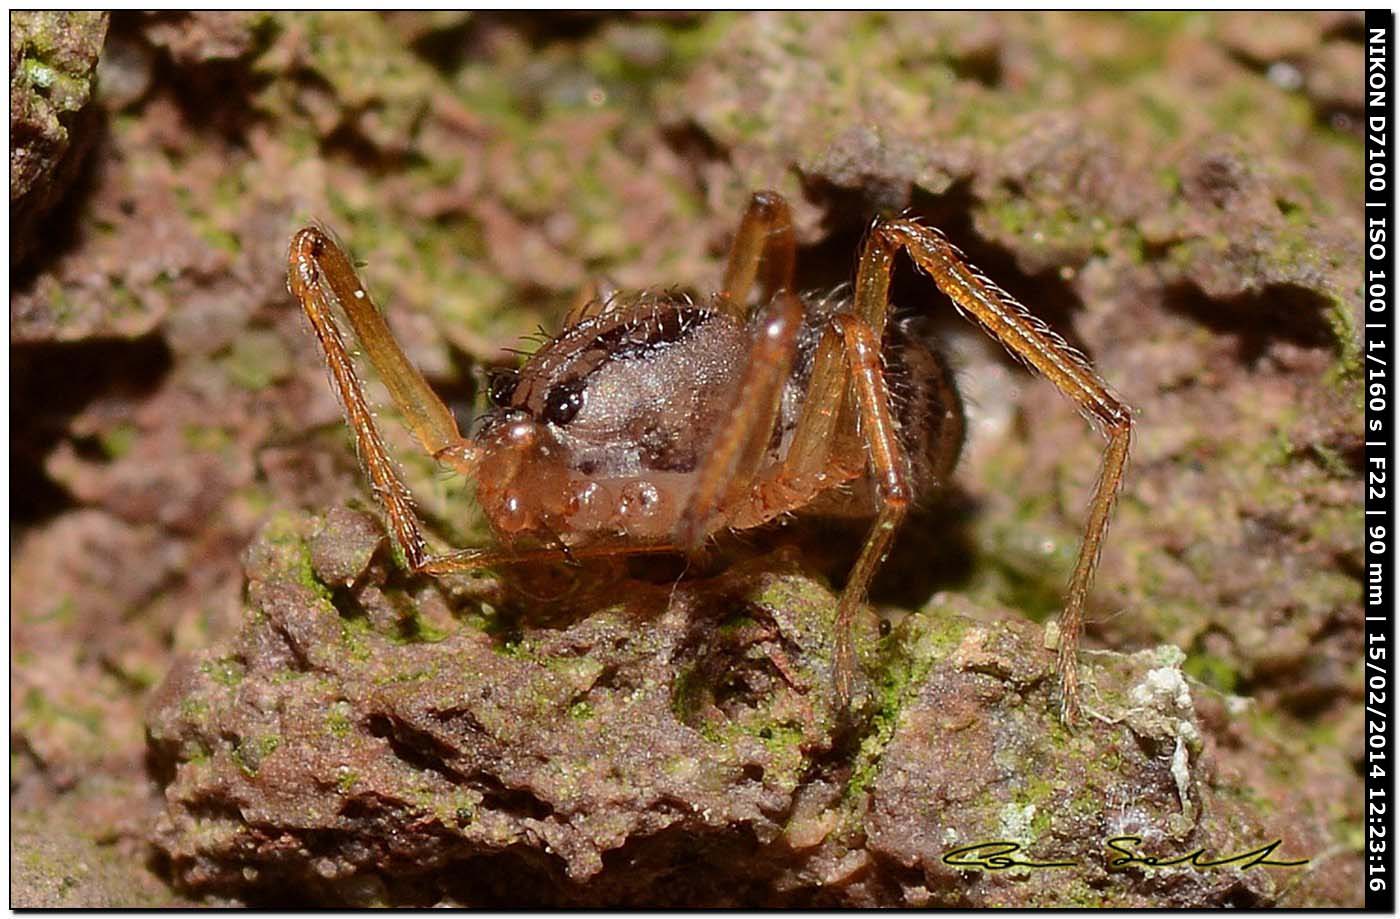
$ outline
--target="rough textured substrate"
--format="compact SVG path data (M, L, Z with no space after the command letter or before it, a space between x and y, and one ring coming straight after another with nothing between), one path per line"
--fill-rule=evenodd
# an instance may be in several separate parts
M1239 734L1231 725L1252 704L1191 685L1176 649L1088 656L1090 721L1071 734L1053 716L1051 659L1040 627L1014 621L976 622L951 613L913 618L862 643L872 698L849 744L835 746L829 663L833 596L779 554L680 586L631 584L627 599L581 620L538 625L490 612L457 619L455 595L483 588L479 581L443 585L389 576L382 540L371 519L342 511L330 522L280 517L247 553L248 609L235 637L177 666L154 697L148 719L155 769L169 783L155 838L178 882L193 890L250 896L257 902L566 904L1260 905L1294 884L1325 893L1329 840L1313 818L1326 804L1315 785L1258 784L1247 774L1249 761L1279 756L1282 739ZM1107 839L1138 835L1133 850L1164 858L1202 848L1213 858L1284 840L1274 859L1311 857L1311 868L1110 868ZM1026 861L1078 863L1073 867L970 871L941 861L960 844L1021 842Z

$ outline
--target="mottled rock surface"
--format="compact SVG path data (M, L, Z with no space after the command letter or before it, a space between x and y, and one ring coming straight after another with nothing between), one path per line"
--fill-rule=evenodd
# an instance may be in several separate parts
M99 12L62 12L18 11L11 18L9 66L10 88L10 174L11 267L18 265L41 243L34 234L42 217L56 204L74 179L100 122L87 107L92 95L95 70L107 28L108 14Z
M96 67L63 49L97 46L97 19L74 20L54 45L21 40L41 13L12 16L12 47L73 77L41 100L71 139L61 163L31 173L63 198L37 220L12 288L11 808L17 823L15 903L138 901L138 889L264 902L286 888L228 870L276 841L195 857L181 794L203 788L192 753L157 742L162 770L151 772L148 698L177 661L233 655L256 638L253 592L240 559L272 516L311 513L309 570L358 630L397 638L409 619L476 662L486 612L552 611L550 642L618 629L612 595L513 607L489 581L448 587L350 573L386 566L375 525L347 508L371 506L314 341L284 290L286 240L305 220L323 219L366 264L367 281L408 352L467 425L482 401L481 380L538 326L553 329L585 277L603 275L622 285L714 289L738 214L754 188L778 188L794 205L804 289L845 283L872 213L905 209L945 230L987 273L1082 348L1138 413L1138 439L1089 610L1088 646L1130 653L1170 645L1182 649L1202 740L1187 762L1200 799L1193 839L1230 844L1268 826L1319 866L1289 888L1287 869L1250 869L1230 895L1217 874L1183 882L1181 898L1355 906L1360 898L1361 509L1358 364L1362 25L1357 14L647 15L113 13ZM1100 445L1068 404L964 323L904 264L893 285L901 312L923 315L954 361L969 410L969 442L947 500L909 523L874 597L901 648L958 615L1027 651L1016 667L1044 666L1039 627L1059 610ZM904 799L824 831L852 760L831 750L819 679L792 758L745 778L757 752L727 753L755 810L740 817L743 861L705 823L703 864L742 863L720 889L801 903L828 877L845 903L1108 897L1147 904L1152 891L1115 877L1103 888L1004 874L949 879ZM488 857L479 830L446 829L435 851L560 885L538 893L567 899L617 876L618 851L658 872L688 849L661 809L625 820L626 840L655 836L644 853L591 825L566 832L540 814L503 818L529 841ZM978 703L986 717L960 732L918 724L919 699L967 698L969 681L1007 686L1008 676L957 669L941 644L909 678L900 728L876 715L883 777L937 750L1019 748L1008 725L1042 725L1044 681ZM1093 842L1050 796L967 758L966 774L930 775L969 833L980 832L968 795L1035 808L1030 838L1048 852ZM436 538L461 547L487 541L467 482L439 474L374 390L380 416ZM761 539L743 572L781 571L817 607L851 537L817 533L776 561ZM199 686L184 663L160 697L229 702L215 722L270 728L275 708L330 689L302 676L243 709ZM304 899L393 900L402 892L334 881L373 852L300 889ZM716 662L753 649L653 611L650 618L709 646ZM293 827L247 776L215 795ZM680 649L624 658L638 679L672 680ZM731 619L682 584L675 616L696 623ZM1122 695L1158 666L1098 658ZM569 573L530 572L525 591L547 598L570 589ZM1058 781L1078 783L1074 741L1052 734ZM411 673L429 649L366 637ZM1127 776L1159 779L1164 747L1124 760ZM800 870L766 834L777 825L810 849ZM323 679L352 688L375 680L352 658ZM523 820L545 821L566 855L544 855ZM384 713L433 727L428 711L402 698ZM229 810L219 831L243 841L260 831ZM65 871L73 851L106 856L83 877ZM784 651L818 670L825 652L802 641ZM206 728L166 719L158 726L181 744ZM552 808L570 814L567 795L531 774ZM1127 806L1119 797L1091 810L1101 826ZM470 774L520 774L506 755ZM304 874L294 839L276 870ZM443 757L471 756L457 723ZM714 568L725 597L753 593ZM383 735L353 746L396 758ZM337 788L314 813L325 820L344 802ZM680 720L701 737L730 722ZM51 105L92 94L75 118ZM1232 837L1211 820L1244 813ZM278 582L253 555L248 572Z
M835 743L829 662L835 597L779 553L678 587L629 582L617 602L584 619L543 624L468 602L464 616L451 596L474 585L401 580L376 552L332 588L319 581L325 527L309 519L275 520L248 552L249 602L241 629L227 641L178 665L152 699L148 723L155 771L166 781L167 805L153 836L182 889L273 903L824 905L1262 905L1343 896L1350 876L1331 867L1112 868L1123 852L1167 858L1202 848L1215 859L1283 841L1273 860L1326 862L1334 840L1314 820L1327 810L1329 787L1240 775L1239 762L1283 754L1285 742L1260 731L1223 747L1219 731L1252 705L1190 684L1175 648L1089 658L1091 722L1071 735L1055 717L1052 658L1039 627L1009 620L989 624L934 610L862 642L876 697L847 744ZM945 855L963 846L998 841L1024 845L1023 860L1074 864L996 872L948 864ZM1288 766L1301 779L1317 767L1304 758ZM1265 806L1266 794L1287 797L1287 809Z

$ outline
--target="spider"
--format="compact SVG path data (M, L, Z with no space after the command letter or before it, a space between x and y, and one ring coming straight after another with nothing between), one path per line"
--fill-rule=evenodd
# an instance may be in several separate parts
M792 513L873 517L873 523L840 597L835 624L834 684L842 709L850 705L858 669L851 634L853 617L910 506L949 478L962 446L964 421L952 374L938 354L889 321L889 288L895 255L902 249L960 311L1067 395L1108 440L1061 619L1057 663L1061 718L1073 724L1080 713L1077 656L1084 606L1126 463L1132 428L1131 412L1077 351L971 265L941 232L907 217L874 220L864 243L850 296L805 298L793 290L796 248L789 207L780 194L755 193L737 230L720 291L701 303L671 291L579 297L558 332L514 370L493 372L488 387L491 406L473 436L463 437L452 414L401 351L343 249L315 224L296 232L289 250L289 285L319 339L366 472L410 569L431 575L514 564L695 550L721 531L754 528ZM430 555L408 491L387 453L335 316L338 306L411 431L433 459L475 479L477 497L500 546Z

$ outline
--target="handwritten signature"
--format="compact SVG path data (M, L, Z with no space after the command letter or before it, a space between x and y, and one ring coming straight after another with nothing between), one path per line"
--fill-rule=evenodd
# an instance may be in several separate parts
M1206 869L1237 865L1243 870L1257 866L1278 867L1298 867L1308 863L1309 859L1277 860L1269 858L1283 842L1279 839L1245 852L1214 859L1208 858L1203 846L1185 854L1163 857L1141 853L1133 847L1142 845L1143 839L1137 836L1118 836L1107 840L1105 845L1117 855L1108 860L1108 867L1121 869L1133 865L1152 867L1166 867L1188 864L1197 869ZM998 871L1013 868L1052 868L1075 867L1080 863L1072 861L1036 861L1014 856L1022 850L1021 844L1008 841L991 841L971 845L952 850L943 855L942 862L954 867Z

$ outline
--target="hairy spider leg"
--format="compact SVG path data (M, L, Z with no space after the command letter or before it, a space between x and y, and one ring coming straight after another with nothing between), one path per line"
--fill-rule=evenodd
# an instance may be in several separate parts
M329 313L332 302L338 304L349 320L355 335L412 432L426 451L436 456L463 441L452 413L438 397L402 351L343 249L322 229L308 226L296 234L290 247L289 288L305 310L335 366L344 364L352 368L339 336L322 336L322 329L335 330ZM339 385L342 380L359 384L353 372L335 375L343 396L348 388ZM336 354L329 352L336 345Z
M797 350L797 340L805 310L800 298L786 290L780 290L766 311L758 316L756 325L761 337L774 337L780 333L784 340L776 347L754 352L753 357L774 362L774 366L764 373L766 378L781 372L782 376L774 385L761 388L756 384L753 390L753 431L746 441L735 468L737 474L721 499L728 508L749 493L769 451L774 431L780 417L784 386L791 373Z
M339 303L356 335L424 449L435 455L461 450L464 444L450 411L439 400L399 348L345 254L326 232L309 226L295 234L289 250L289 290L301 305L320 343L375 496L388 515L393 536L411 567L420 570L428 553L410 493L391 461L331 309L333 303Z
M769 304L780 290L792 290L796 259L796 245L789 206L781 195L771 191L761 191L754 194L742 219L731 249L719 301L728 312L741 320L747 317L750 294L757 283L757 305Z
M837 695L842 710L849 708L856 670L852 631L854 611L864 602L871 581L889 551L890 544L912 501L907 461L899 441L881 361L881 339L864 319L851 314L839 314L832 318L832 326L839 332L857 408L861 435L875 480L880 503L876 518L840 598L836 622L836 649L833 667Z
M871 326L878 328L887 310L889 286L894 255L901 247L963 314L970 317L1015 356L1048 378L1060 391L1073 400L1084 416L1107 440L1099 475L1094 487L1084 533L1061 619L1057 669L1059 674L1062 718L1068 725L1078 721L1080 705L1077 653L1087 592L1097 566L1113 504L1122 484L1132 433L1132 413L1088 364L1087 359L1013 298L970 265L963 254L938 231L906 218L875 223L862 252L857 280L857 306Z
M780 412L782 391L791 369L803 313L802 302L791 292L796 256L790 210L783 197L772 191L759 191L752 196L731 249L721 293L714 299L721 309L742 320L748 320L747 301L756 283L759 307L749 323L755 334L744 375L732 398L728 412L729 422L717 435L699 469L676 535L678 545L696 548L708 534L710 520L726 506L726 501L745 491L753 480Z
M781 407L782 389L790 373L796 351L803 313L801 302L788 292L782 292L755 317L751 326L754 337L744 374L729 403L727 423L720 429L696 472L695 482L678 526L675 542L689 548L697 548L709 534L711 521L725 509L728 500L749 488L773 432Z

